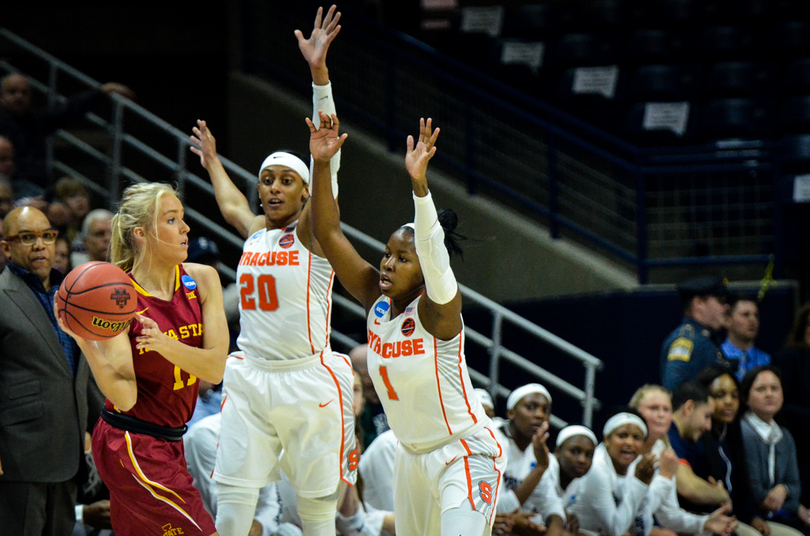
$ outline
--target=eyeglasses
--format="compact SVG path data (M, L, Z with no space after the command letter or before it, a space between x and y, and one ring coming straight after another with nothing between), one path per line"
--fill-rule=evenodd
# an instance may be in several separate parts
M35 244L38 238L42 239L43 243L48 244L54 244L59 234L58 230L47 230L40 232L27 232L4 238L8 242L19 241L23 244L29 246Z

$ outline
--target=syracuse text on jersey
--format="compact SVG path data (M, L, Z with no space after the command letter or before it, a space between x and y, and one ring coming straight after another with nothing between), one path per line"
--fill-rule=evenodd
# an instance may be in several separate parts
M382 343L380 337L369 330L368 333L369 348L383 358L394 358L402 356L405 357L415 355L424 355L424 343L422 338L412 340L398 341L390 343Z
M299 266L299 251L293 250L290 251L250 252L244 252L239 261L239 265L254 266L271 266L275 265L284 266Z

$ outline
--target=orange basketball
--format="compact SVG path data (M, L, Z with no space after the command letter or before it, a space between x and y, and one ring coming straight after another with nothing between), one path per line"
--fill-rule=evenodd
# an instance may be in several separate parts
M136 311L137 299L132 281L122 269L110 263L93 261L81 265L72 270L64 279L57 293L57 300L60 318L66 323L67 327L82 338L90 340L103 340L111 338L126 330Z

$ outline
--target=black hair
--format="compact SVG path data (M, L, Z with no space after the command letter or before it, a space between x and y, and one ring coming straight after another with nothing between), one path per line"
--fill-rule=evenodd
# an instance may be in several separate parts
M728 364L722 363L712 363L703 369L696 378L696 381L709 388L716 379L724 375L730 375L739 391L740 387L740 382Z
M440 209L438 212L438 220L444 232L444 244L451 259L455 253L463 260L463 251L459 244L460 241L467 240L467 237L454 231L458 225L458 217L452 209ZM399 229L406 229L412 233L414 232L413 228L409 225L404 225Z
M729 313L733 310L736 305L740 302L746 301L754 303L759 310L760 303L756 296L752 295L742 294L736 294L729 296L728 301L729 309Z
M741 382L740 391L740 395L743 402L747 403L750 392L756 379L759 374L765 371L769 371L776 375L780 382L780 384L783 382L781 370L777 367L770 365L762 365L753 368L747 371Z
M692 380L683 382L676 386L672 393L672 403L673 411L678 411L687 401L692 400L696 406L703 404L708 402L711 395L708 387L696 380Z

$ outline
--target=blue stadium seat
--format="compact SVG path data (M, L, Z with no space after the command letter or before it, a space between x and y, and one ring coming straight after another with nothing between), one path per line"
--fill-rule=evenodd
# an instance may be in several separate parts
M561 70L566 68L578 66L593 66L614 64L620 61L622 54L619 36L612 34L573 33L564 35L558 39L548 44L546 65Z
M784 66L781 79L781 90L784 95L791 95L810 94L810 58L806 57L787 62Z
M750 27L721 25L723 26L708 26L703 29L698 38L694 56L697 61L710 62L729 60L753 60L761 53L761 37L758 31Z
M505 12L502 32L501 36L505 38L544 39L551 35L557 35L563 32L560 27L559 4L548 2L546 3L508 7Z
M639 29L629 33L625 47L625 56L628 62L639 65L657 63L673 63L686 60L690 52L692 44L691 34L681 29Z
M769 53L784 60L785 59L797 58L810 56L810 23L805 21L790 20L792 21L782 21L774 23L770 28L769 36L766 42L768 46Z
M779 127L780 133L787 134L807 133L810 134L810 96L801 96L785 99L781 104L781 108L779 114Z
M730 98L728 99L717 99L707 102L704 106L701 123L701 134L705 139L749 138L770 137L774 134L776 102L771 99L752 99Z
M628 97L632 102L649 101L672 101L693 100L699 95L702 81L701 70L697 65L645 65L638 68L632 73L628 86Z
M782 138L782 157L783 167L782 171L788 173L798 173L810 171L810 134L801 134L797 135L792 135Z
M704 88L706 93L710 98L719 97L747 97L771 95L776 93L778 81L776 64L763 62L748 62L736 61L734 62L720 62L710 66L707 72Z

